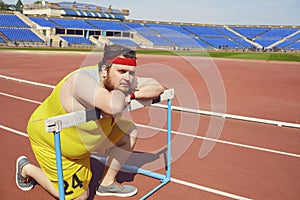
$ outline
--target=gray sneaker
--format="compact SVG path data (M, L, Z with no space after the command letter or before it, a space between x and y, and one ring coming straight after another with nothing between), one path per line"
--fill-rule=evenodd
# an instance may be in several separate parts
M28 191L32 189L34 187L34 183L33 179L29 178L26 178L21 175L22 168L26 165L30 163L27 158L28 157L22 156L21 156L17 159L16 164L16 183L19 188L24 191Z
M112 196L123 197L127 197L135 195L137 192L137 188L133 186L123 185L116 183L114 183L108 186L101 186L100 184L96 191L96 194L99 196Z

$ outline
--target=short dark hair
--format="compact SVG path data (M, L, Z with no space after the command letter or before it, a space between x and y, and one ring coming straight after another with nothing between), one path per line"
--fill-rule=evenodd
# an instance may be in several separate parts
M102 67L100 66L106 65L107 67L111 67L112 63L107 61L107 60L111 60L117 57L122 55L123 56L126 58L137 59L136 56L136 52L133 50L124 46L117 44L113 44L111 45L105 45L104 50L104 52L102 60L101 60L98 65L100 69Z

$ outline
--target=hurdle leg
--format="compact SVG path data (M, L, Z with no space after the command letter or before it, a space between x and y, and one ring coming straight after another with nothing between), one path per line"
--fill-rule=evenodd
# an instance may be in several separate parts
M168 128L167 132L168 136L167 143L168 154L167 155L167 161L166 176L168 180L168 182L170 181L171 177L171 159L172 161L171 152L171 137L172 115L172 99L168 99L168 125L167 130Z
M168 117L167 143L167 161L166 170L166 174L162 180L161 178L161 183L141 198L140 200L143 200L149 197L150 196L162 187L168 183L171 179L171 130L172 118L171 114L172 108L172 100L170 99L168 99L168 112L167 119ZM155 178L156 178L155 174L157 174L153 172L150 172L148 176Z
M55 131L54 134L55 149L56 155L56 161L57 171L58 181L59 199L61 200L65 200L64 185L63 177L62 162L61 152L60 135L60 131Z

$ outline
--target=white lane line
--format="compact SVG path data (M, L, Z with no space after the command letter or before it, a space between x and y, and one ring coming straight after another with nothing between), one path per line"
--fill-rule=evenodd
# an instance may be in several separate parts
M218 190L204 186L203 186L196 184L181 180L175 178L171 178L171 182L177 183L183 185L194 188L200 190L216 194L227 197L234 199L243 200L251 200L251 199L244 197L233 194Z
M181 180L175 178L171 178L171 182L172 182L183 185L194 188L200 190L212 193L223 196L228 197L233 199L244 200L251 200L251 199L244 197L239 196L234 194L232 194L222 191L207 187ZM0 124L0 128L25 137L27 137L29 136L25 133L8 127L1 125Z
M54 86L53 85L43 84L45 83L40 83L32 81L30 81L22 79L12 77L3 75L0 74L0 78L4 78L5 79L19 82L28 84L33 85L41 86L43 87L52 88L53 90Z
M25 98L20 97L13 95L1 92L0 91L0 95L1 95L13 98L25 101L37 104L41 104L41 102L33 100L32 100Z
M0 128L6 130L17 134L23 136L27 137L29 136L25 133L11 128L1 125L0 124Z
M235 146L252 149L266 152L278 154L288 156L300 158L300 155L298 154L291 153L280 151L270 149L259 147L249 145L241 144L238 143L221 140L211 138L200 136L190 134L176 131L171 131L171 133L184 136L191 137L198 139L206 140L230 145ZM140 127L156 130L159 131L167 132L167 130L165 129L158 128L140 124L135 124Z

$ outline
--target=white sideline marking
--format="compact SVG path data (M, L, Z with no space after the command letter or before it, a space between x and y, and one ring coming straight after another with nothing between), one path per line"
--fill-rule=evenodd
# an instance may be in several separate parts
M37 104L41 104L41 102L36 101L24 98L9 94L0 92L0 96L1 95L13 98L25 101Z
M225 196L233 199L244 200L251 200L251 199L243 197L233 194L232 194L218 190L211 188L199 185L185 181L174 178L171 178L171 182L177 183L183 185L194 188L208 192L216 194L223 196ZM29 136L25 133L8 127L1 125L0 124L0 128L1 128L8 131L12 132L25 137L27 137Z
M232 194L218 190L214 189L199 185L185 181L174 178L171 178L171 182L177 183L183 185L194 188L208 192L216 194L223 196L225 196L233 199L244 200L251 200L251 199L244 197L239 196L234 194Z
M298 154L291 153L274 150L265 148L248 145L232 142L221 140L211 138L200 136L180 132L176 131L171 131L171 133L184 136L191 137L198 139L201 139L215 142L220 143L226 144L234 146L242 147L256 150L268 152L278 154L294 157L300 158L300 155ZM167 130L166 129L158 128L140 124L135 124L140 127L156 130L159 131L167 132Z
M30 84L33 85L41 86L49 88L52 88L52 90L55 86L50 85L36 82L26 80L12 77L3 75L0 74L0 78L4 78L5 79L19 82L24 83Z
M25 133L11 128L1 125L0 124L0 128L1 128L8 131L15 133L22 136L28 137L29 136Z
M181 111L190 113L206 115L219 117L232 119L239 120L248 121L257 123L261 123L273 125L276 125L280 127L283 126L293 128L300 128L300 124L294 123L285 122L273 120L264 119L260 118L250 117L237 115L221 113L208 111L203 110L199 110L188 108L184 108L175 106L171 106L173 110ZM4 78L8 80L18 81L18 82L30 84L40 86L51 88L53 89L55 86L45 84L16 78L3 75L0 75L0 78ZM152 105L155 107L166 108L166 105L158 104Z
M246 121L260 123L274 125L276 125L280 127L282 126L294 128L300 128L300 124L285 122L273 120L264 119L260 118L250 117L237 115L221 113L208 111L192 109L190 108L185 108L176 106L172 106L172 109L175 110L189 113L206 115L218 117L226 118L230 119ZM157 104L152 106L162 108L167 108L166 105Z

